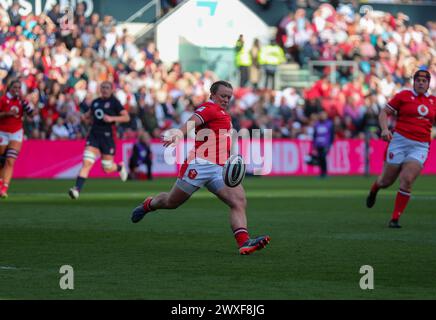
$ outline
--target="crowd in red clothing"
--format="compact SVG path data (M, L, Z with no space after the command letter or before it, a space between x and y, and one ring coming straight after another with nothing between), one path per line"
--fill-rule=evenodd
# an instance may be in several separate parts
M153 41L144 48L139 48L127 30L120 29L112 17L95 13L85 19L83 3L79 2L75 11L73 28L64 29L60 27L61 12L58 4L48 14L20 16L13 6L7 11L0 6L0 91L4 92L6 81L16 77L22 81L22 90L30 102L37 107L34 116L25 120L25 134L27 138L58 139L75 139L83 137L87 131L86 125L80 122L80 113L88 109L92 100L96 97L99 83L106 80L113 81L116 87L115 94L129 112L131 121L119 127L119 137L136 137L141 130L148 131L152 137L159 137L162 130L178 126L190 117L195 106L207 100L210 86L218 78L211 72L184 72L178 62L165 66ZM435 89L436 67L435 43L436 37L436 23L430 22L427 26L411 25L404 14L393 15L386 12L371 12L363 15L348 7L340 7L336 10L327 6L320 6L309 18L303 8L284 17L278 28L278 36L290 59L304 66L311 60L355 60L358 66L357 77L353 78L354 72L349 68L338 68L333 76L331 68L317 68L321 79L305 90L300 91L290 88L283 90L270 90L237 88L230 110L234 128L272 129L275 137L310 139L314 122L320 110L325 109L334 121L337 137L362 137L365 131L377 136L377 113L395 92L410 85L410 76L419 66L427 65L432 75L431 91Z
M310 17L302 7L290 13L283 18L278 26L277 40L286 51L289 59L305 67L312 61L336 61L337 65L315 67L321 77L312 87L300 93L306 104L317 105L328 112L331 118L335 119L338 137L358 137L369 128L370 132L376 132L376 116L379 111L394 94L404 88L411 88L413 74L418 68L426 67L432 75L430 91L436 90L436 22L428 22L426 26L411 23L409 17L403 13L394 14L375 10L358 10L357 1L340 5L336 9L330 4L323 4L315 9ZM340 65L343 61L355 64L351 67Z

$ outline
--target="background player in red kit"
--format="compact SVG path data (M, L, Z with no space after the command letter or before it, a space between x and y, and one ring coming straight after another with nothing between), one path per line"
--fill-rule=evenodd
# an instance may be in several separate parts
M12 178L14 165L22 146L23 136L23 119L24 113L30 114L33 112L33 108L29 105L27 101L23 100L20 95L21 87L21 83L17 80L10 81L10 83L6 94L0 98L0 155L4 155L5 160L3 166L0 171L0 198L6 198L10 182Z
M231 188L225 185L222 176L222 166L230 155L230 142L231 118L226 111L228 105L233 94L233 89L230 83L223 81L218 81L211 85L210 94L210 100L196 108L195 112L179 132L179 135L173 134L163 143L165 147L175 144L190 131L189 124L195 124L196 136L195 147L182 166L178 178L171 191L167 193L161 193L154 197L148 197L140 206L136 207L132 213L132 222L137 223L149 212L159 209L175 209L189 199L193 193L204 185L221 200L229 206L231 227L239 248L239 254L249 254L266 246L269 242L269 236L260 236L256 238L250 239L247 229L246 206L246 198L244 189L241 185ZM208 129L203 131L200 129Z
M427 93L431 77L429 72L425 70L419 70L414 75L413 90L404 90L396 94L388 103L384 109L380 112L379 119L379 123L382 131L381 135L384 140L389 142L383 172L374 183L367 198L367 207L370 208L375 204L377 192L382 188L386 188L393 184L398 176L400 181L400 187L396 197L394 209L389 225L392 228L400 228L399 221L400 216L404 211L410 198L413 183L420 173L427 158L431 139L431 131L436 115L436 97ZM388 128L388 115L396 115L396 123L393 135Z

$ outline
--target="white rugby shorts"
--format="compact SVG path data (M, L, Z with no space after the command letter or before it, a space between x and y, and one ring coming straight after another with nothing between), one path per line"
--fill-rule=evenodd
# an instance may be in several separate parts
M421 142L409 139L403 136L397 132L394 132L393 137L388 146L386 154L386 162L389 164L399 165L405 162L412 161L419 161L423 166L428 156L430 143L426 142Z
M177 185L184 191L191 194L200 188L206 186L210 191L214 193L221 189L221 188L225 186L222 176L223 167L221 166L206 160L197 158L187 163L183 164L180 170L180 172Z
M21 129L13 133L2 131L0 131L0 145L4 146L9 144L10 141L14 141L21 142L23 141L23 129Z

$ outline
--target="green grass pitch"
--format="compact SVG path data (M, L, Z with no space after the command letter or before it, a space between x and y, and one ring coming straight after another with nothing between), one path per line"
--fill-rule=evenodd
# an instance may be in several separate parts
M316 177L260 178L247 177L244 182L248 200L248 219L251 235L270 234L271 242L267 248L248 256L239 256L229 225L228 208L205 189L198 192L178 210L153 212L136 225L130 222L130 211L146 196L169 190L175 179L160 179L153 181L88 180L80 199L76 201L69 200L67 190L74 182L63 180L13 180L8 199L0 201L0 299L262 299L436 299L436 198L435 191L436 177L424 176L418 178L408 207L401 220L402 229L387 228L398 184L382 191L374 208L370 210L365 207L365 197L374 178L356 177L332 177L322 181ZM374 290L362 290L358 284L362 276L359 271L364 264L374 268ZM71 265L74 270L74 290L60 290L61 265Z

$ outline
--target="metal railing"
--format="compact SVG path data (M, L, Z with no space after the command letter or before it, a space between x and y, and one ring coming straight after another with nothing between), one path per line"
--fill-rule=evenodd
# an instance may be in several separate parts
M312 75L316 74L315 69L317 67L330 67L331 69L330 76L330 80L333 84L337 82L336 75L337 77L337 72L336 72L338 67L349 67L353 69L353 76L355 79L358 75L359 71L358 67L358 63L355 61L339 61L335 60L327 61L322 61L317 60L313 61L309 61L308 63L308 67Z
M151 23L147 24L142 30L135 35L136 41L140 41L150 33L153 32L155 37L156 28L161 22L165 20L173 13L190 0L185 0L178 4L173 10L166 14L161 15L161 4L160 0L152 0L125 21L122 23L130 23L139 17L140 17L154 6L155 6L155 20Z
M139 10L132 15L127 19L123 22L125 23L129 23L132 22L138 18L139 17L140 17L151 8L154 6L155 6L155 14L156 20L160 17L161 11L161 5L160 0L152 0L145 5Z

